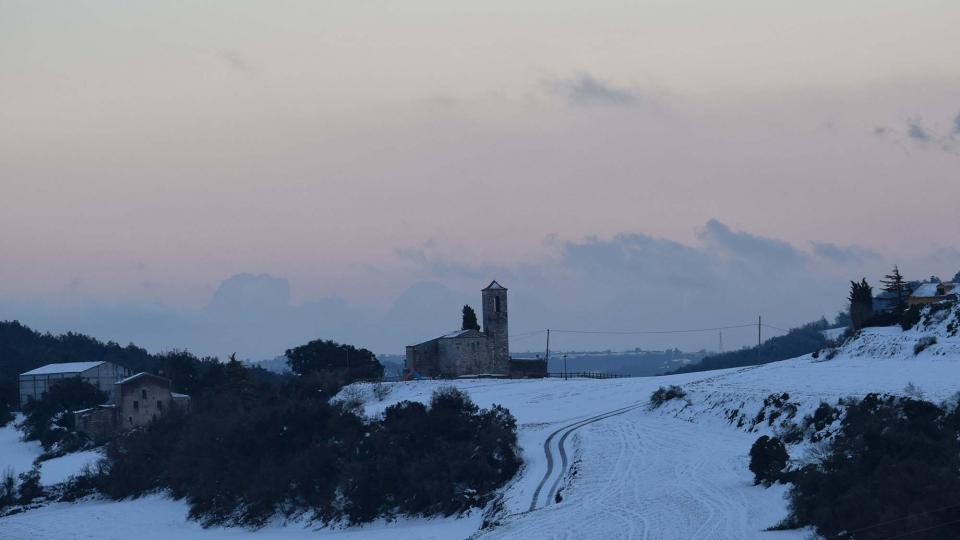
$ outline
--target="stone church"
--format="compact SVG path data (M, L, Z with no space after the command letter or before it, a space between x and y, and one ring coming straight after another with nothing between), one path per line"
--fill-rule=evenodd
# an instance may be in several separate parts
M490 375L506 377L510 375L511 365L508 341L508 322L507 289L493 280L482 292L482 331L472 329L453 332L416 345L407 346L405 366L408 373L417 374L423 377L454 377L470 375Z

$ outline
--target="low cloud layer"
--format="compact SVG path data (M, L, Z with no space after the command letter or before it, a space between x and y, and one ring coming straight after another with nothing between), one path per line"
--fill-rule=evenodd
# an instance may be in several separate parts
M634 106L642 102L642 96L635 90L617 86L597 78L587 73L580 73L572 77L548 79L542 82L543 86L548 93L563 97L570 106L594 106L598 105L617 106Z
M416 343L457 328L461 306L468 303L480 309L480 289L495 278L510 289L512 348L516 351L539 351L545 346L542 335L526 333L547 328L557 330L550 344L553 350L648 348L714 349L720 337L717 332L658 335L607 335L564 333L559 330L600 331L656 331L750 324L760 314L771 324L787 328L824 316L831 318L843 308L848 280L865 276L873 283L891 264L877 252L861 246L842 246L827 242L811 242L812 250L803 250L782 240L736 229L713 218L700 229L695 243L688 244L641 233L624 233L607 238L589 237L579 240L550 239L550 254L512 267L472 265L440 255L432 242L395 253L408 267L413 284L398 294L386 311L362 310L341 296L294 303L287 279L265 274L239 274L224 280L201 309L186 309L154 304L106 306L87 303L70 305L0 302L0 319L17 319L42 331L79 331L123 343L134 342L155 351L179 348L222 357L236 351L243 358L262 359L281 355L286 348L320 337L361 345L380 353L402 354L404 345ZM947 268L960 263L956 250L940 249L923 261L900 265L911 279L926 278L934 264ZM725 331L723 340L727 347L745 346L756 340L755 329Z

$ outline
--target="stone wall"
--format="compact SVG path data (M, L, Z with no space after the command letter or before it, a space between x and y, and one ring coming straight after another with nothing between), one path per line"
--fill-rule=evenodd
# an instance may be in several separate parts
M439 339L439 356L440 362L438 371L441 376L454 376L495 373L493 364L490 357L487 337L478 333L478 335L463 337Z
M152 377L144 377L120 386L119 407L121 416L120 420L123 429L146 425L152 420L160 417L171 409L172 403L170 392L169 382Z

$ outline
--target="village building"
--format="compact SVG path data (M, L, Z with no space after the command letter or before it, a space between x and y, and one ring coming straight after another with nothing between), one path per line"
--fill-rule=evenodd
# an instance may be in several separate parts
M413 376L430 377L493 376L504 377L514 375L524 377L546 376L546 361L511 361L509 350L507 289L494 280L482 292L482 330L471 329L459 330L406 348L405 366L407 373Z
M908 305L912 306L917 305L923 305L935 303L947 300L956 300L960 291L955 283L947 283L927 282L919 285L912 293L908 299Z
M104 440L116 433L137 427L144 426L168 413L175 408L185 409L189 407L189 396L171 392L171 380L150 373L142 372L116 382L115 387L116 400L99 406L74 412L75 425L77 430L85 433L95 440Z
M48 364L26 372L19 375L19 402L21 411L29 400L40 400L51 386L64 379L72 377L78 377L108 394L111 401L116 399L114 383L132 375L129 369L104 361L98 362L77 362Z

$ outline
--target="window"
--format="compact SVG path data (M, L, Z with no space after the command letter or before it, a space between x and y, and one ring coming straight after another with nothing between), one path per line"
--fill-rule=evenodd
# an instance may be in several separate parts
M139 401L135 400L133 402L133 409L135 410L139 410Z
M157 408L158 410L162 410L163 406L163 402L161 400L157 400L156 405L157 403Z
M501 297L498 296L494 297L494 308L495 313L500 313L501 311L501 305L500 298Z
M146 389L142 389L141 392L141 396L143 400L147 399L147 393Z
M132 425L133 423L133 419L131 415L129 418L128 416L128 423Z

